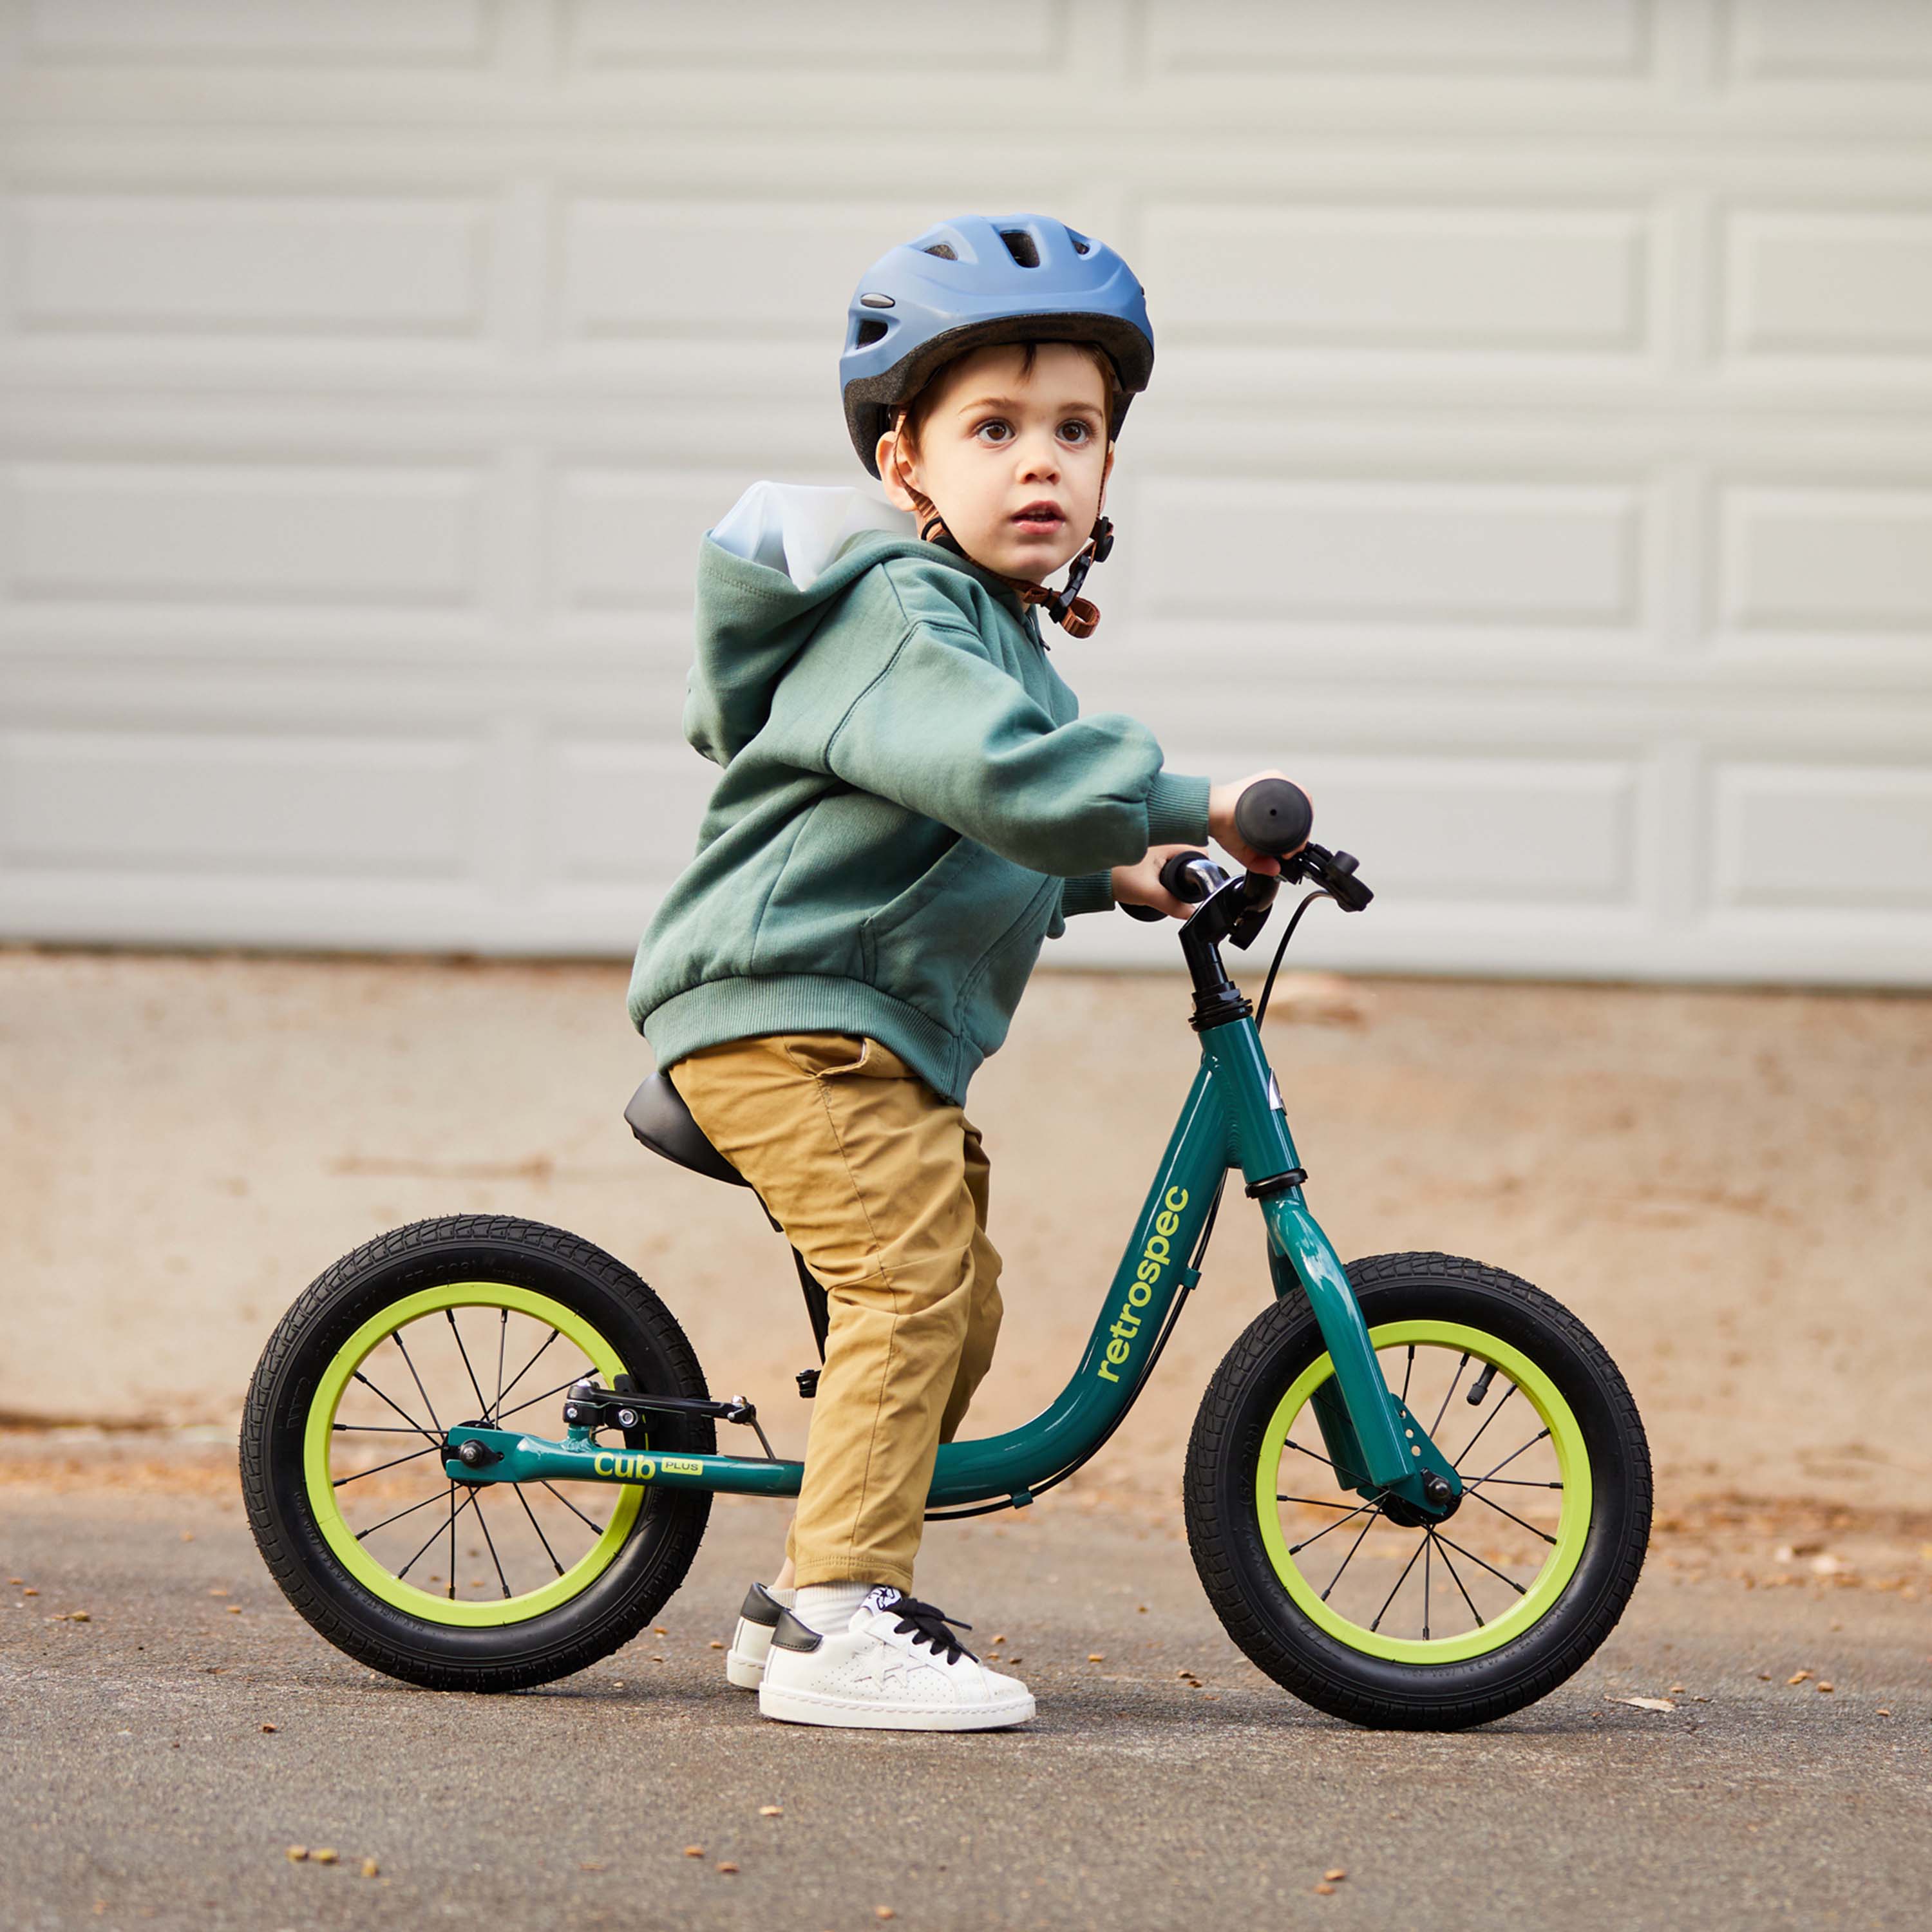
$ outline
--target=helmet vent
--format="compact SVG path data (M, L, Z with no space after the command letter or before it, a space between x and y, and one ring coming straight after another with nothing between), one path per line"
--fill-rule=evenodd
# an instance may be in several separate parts
M957 260L958 257L956 252L950 244L943 242L929 245L923 251L932 256L949 260Z
M1090 253L1090 244L1086 238L1076 236L1071 236L1076 254L1084 256Z
M887 333L887 326L884 321L867 317L860 322L855 336L854 347L863 348L878 340Z
M1031 233L1022 230L1000 230L1001 238L1015 262L1022 267L1031 268L1040 266L1040 259L1036 244Z

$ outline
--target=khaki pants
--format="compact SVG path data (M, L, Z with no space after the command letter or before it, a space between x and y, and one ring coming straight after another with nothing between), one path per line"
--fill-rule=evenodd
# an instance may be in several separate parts
M938 1443L952 1438L992 1358L1001 1316L1000 1256L986 1237L988 1166L977 1130L896 1055L876 1040L831 1033L766 1034L699 1049L674 1063L670 1076L700 1128L756 1190L828 1294L830 1330L808 1434L804 1482L788 1544L799 1586L854 1581L890 1584L909 1593Z

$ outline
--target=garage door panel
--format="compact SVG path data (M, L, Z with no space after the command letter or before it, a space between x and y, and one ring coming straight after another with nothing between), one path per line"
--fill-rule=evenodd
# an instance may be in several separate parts
M22 198L17 212L15 310L20 328L31 332L116 331L305 336L475 334L483 327L490 211L474 201L328 195L196 195L157 192L143 194L34 194Z
M1162 72L1251 72L1258 66L1344 71L1437 73L1450 69L1572 75L1628 73L1638 67L1648 48L1648 8L1642 0L1607 0L1583 7L1551 8L1534 0L1352 0L1346 7L1321 4L1321 0L1228 0L1208 8L1192 0L1153 0L1149 9L1149 58Z
M1722 622L1743 634L1808 632L1832 636L1874 632L1900 637L1921 654L1932 646L1932 488L1785 488L1739 483L1722 488L1720 494L1722 551L1719 565Z
M362 63L403 60L448 63L474 59L483 48L495 4L489 0L335 0L326 7L262 5L258 0L28 0L23 38L28 58L44 61L277 58Z
M1758 358L1809 358L1832 364L1837 372L1883 380L1883 362L1894 358L1932 366L1932 200L1897 208L1737 208L1728 212L1724 223L1724 340L1727 355L1746 368Z
M23 602L182 601L335 604L364 602L456 607L478 595L478 531L488 481L480 472L407 466L130 462L28 462L15 464L5 478L12 537L11 594Z
M554 742L547 750L549 820L552 845L551 875L563 886L616 883L664 891L695 848L697 831L719 770L681 742L643 744L615 740Z
M1150 613L1360 622L1403 619L1412 623L1559 624L1634 627L1640 622L1642 502L1636 487L1444 481L1228 481L1169 476L1142 485L1136 585Z
M1637 351L1645 312L1642 291L1648 226L1642 211L1444 206L1438 200L1406 208L1376 203L1283 207L1272 201L1244 206L1154 202L1142 216L1148 285L1166 289L1163 319L1180 343L1262 338L1290 349L1312 346L1463 348L1491 354L1504 347Z
M131 731L13 731L0 738L0 783L4 783L0 844L10 864L22 868L72 866L124 872L195 872L454 876L470 868L482 769L476 746L434 738L380 742L257 733L244 737Z
M555 478L552 488L550 518L555 564L550 594L556 607L564 611L646 608L682 614L690 609L695 562L703 532L724 512L707 506L729 502L730 479L694 478L686 472L571 464Z
M1719 908L1755 909L1805 902L1876 911L1892 908L1932 914L1932 764L1876 767L1738 761L1716 766L1712 774L1714 844L1714 902Z
M1812 0L1730 0L1723 13L1726 65L1737 79L1806 83L1846 78L1882 82L1916 76L1932 80L1932 11L1904 0L1834 0L1826 8Z

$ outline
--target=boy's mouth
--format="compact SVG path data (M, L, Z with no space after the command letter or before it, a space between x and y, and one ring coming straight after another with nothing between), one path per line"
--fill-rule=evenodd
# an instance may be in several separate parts
M1056 505L1047 501L1039 501L1025 506L1011 519L1016 526L1024 531L1046 534L1054 533L1064 525L1066 519Z

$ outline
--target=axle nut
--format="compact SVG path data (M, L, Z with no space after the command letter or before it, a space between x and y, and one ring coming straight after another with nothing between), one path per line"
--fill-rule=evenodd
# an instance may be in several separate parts
M479 1442L472 1439L466 1441L460 1445L458 1454L460 1460L468 1467L475 1468L482 1466L488 1454L485 1446Z

